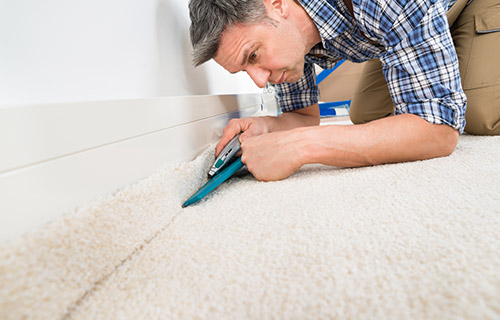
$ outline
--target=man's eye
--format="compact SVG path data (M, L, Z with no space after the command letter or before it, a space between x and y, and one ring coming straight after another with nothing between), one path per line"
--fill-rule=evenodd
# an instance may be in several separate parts
M249 61L251 62L254 62L257 58L257 51L253 52L249 57Z

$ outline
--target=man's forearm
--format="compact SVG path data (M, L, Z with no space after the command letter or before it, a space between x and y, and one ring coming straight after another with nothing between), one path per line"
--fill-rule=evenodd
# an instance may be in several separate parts
M304 128L302 133L307 141L303 148L304 163L320 163L335 166L350 167L419 160L434 158L448 155L452 153L458 140L458 132L451 127L444 125L433 125L415 115L405 114L377 120L363 125L347 126L326 126L315 128Z
M249 170L257 179L266 181L284 179L292 174L305 164L314 163L343 167L352 167L428 159L437 157L446 156L452 153L458 140L458 131L449 126L431 124L416 115L405 114L380 119L366 124L345 126L341 125L335 125L297 128L292 130L275 132L255 136L242 142L242 160Z

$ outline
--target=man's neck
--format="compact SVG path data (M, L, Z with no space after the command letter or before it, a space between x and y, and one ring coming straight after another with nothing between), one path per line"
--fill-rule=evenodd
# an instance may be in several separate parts
M296 1L292 1L296 6L296 10L297 14L300 19L299 21L301 25L301 29L306 38L307 43L306 47L310 50L317 44L322 41L320 34L317 27L311 17L307 13L303 7ZM354 14L352 0L342 0L345 4L349 11L354 18Z
M311 18L306 11L299 3L295 1L291 1L294 14L296 15L298 24L299 24L299 29L303 37L307 51L308 52L317 44L321 41L321 37L318 29Z

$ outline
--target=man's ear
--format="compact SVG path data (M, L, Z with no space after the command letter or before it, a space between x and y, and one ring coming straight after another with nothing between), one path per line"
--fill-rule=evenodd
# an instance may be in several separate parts
M268 11L268 16L271 12L271 11L280 16L284 18L288 17L290 13L290 8L289 1L294 1L292 0L264 0L264 3Z

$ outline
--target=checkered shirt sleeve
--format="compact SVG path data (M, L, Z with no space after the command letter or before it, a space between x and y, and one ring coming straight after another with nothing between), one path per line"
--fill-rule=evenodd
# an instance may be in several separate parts
M465 126L465 117L466 97L462 89L457 57L447 22L444 17L444 9L441 2L437 2L426 11L417 9L412 11L420 15L416 20L421 22L416 25L408 15L405 20L398 20L399 27L387 31L385 37L388 49L381 57L384 75L387 81L390 93L395 105L395 114L409 113L417 115L433 124L445 124L453 127L462 133Z
M348 20L340 5L334 6L342 1L324 0L299 0L318 27L322 38L323 51L334 60L343 59L359 62L379 57L383 65L383 70L395 108L395 114L409 113L417 115L431 123L449 125L462 133L465 126L466 97L462 90L456 54L445 16L445 11L456 1L424 0L353 0L356 25L349 25L353 20ZM320 99L316 83L313 62L322 65L321 61L312 61L306 57L304 76L296 83L286 83L275 86L282 111L293 111L312 105ZM365 35L369 41L355 36L360 32ZM337 11L335 22L329 12ZM339 34L333 34L334 30L340 30ZM328 11L328 20L323 18ZM329 30L327 34L321 30Z

